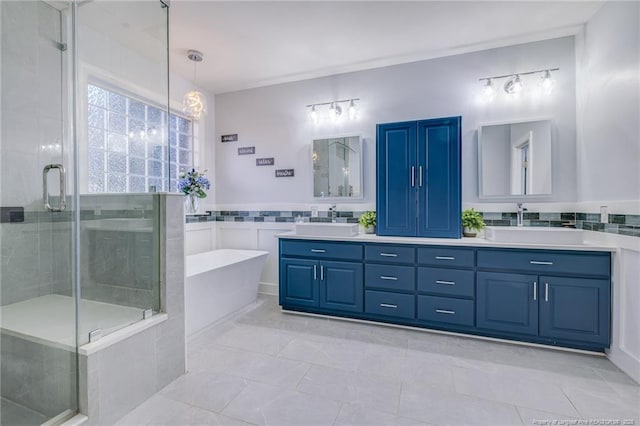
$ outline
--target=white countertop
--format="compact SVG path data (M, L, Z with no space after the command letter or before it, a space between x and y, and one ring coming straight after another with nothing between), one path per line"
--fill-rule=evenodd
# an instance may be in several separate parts
M490 241L480 237L470 238L464 237L460 239L440 238L403 237L389 236L380 236L373 234L360 234L350 237L335 237L319 236L299 235L294 232L289 232L276 235L276 238L325 241L380 243L410 244L421 245L438 245L470 247L507 248L530 249L595 251L616 252L616 246L607 244L587 242L580 244L544 244L500 242Z

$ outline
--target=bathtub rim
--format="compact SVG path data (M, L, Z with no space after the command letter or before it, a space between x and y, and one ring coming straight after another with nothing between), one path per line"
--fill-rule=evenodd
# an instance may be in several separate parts
M193 254L185 256L185 278L193 277L202 274L224 268L235 265L242 262L262 258L268 256L270 252L264 250L244 249L221 248ZM244 253L249 255L240 259L235 260L232 262L219 265L202 270L199 267L197 272L191 273L188 266L189 262L189 258L194 258L199 256L208 255L217 252L225 252Z

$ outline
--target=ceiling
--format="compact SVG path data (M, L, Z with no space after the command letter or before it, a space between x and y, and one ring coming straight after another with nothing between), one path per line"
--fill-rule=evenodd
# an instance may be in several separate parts
M315 1L309 0L287 1L262 1L172 0L170 10L170 69L191 81L194 77L194 65L187 58L187 49L197 49L204 53L204 61L197 65L197 84L214 93L220 93L422 60L437 57L575 34L602 4L604 0L582 1L396 1ZM167 51L163 49L166 23L161 7L150 7L149 1L126 1L83 0L80 4L80 22L114 38L151 60L160 61Z
M193 80L194 66L186 57L187 49L197 49L204 53L204 61L197 65L197 83L214 93L220 93L408 62L459 53L574 34L602 5L602 1L501 1L250 1L210 1L172 0L171 5L170 26L171 70Z

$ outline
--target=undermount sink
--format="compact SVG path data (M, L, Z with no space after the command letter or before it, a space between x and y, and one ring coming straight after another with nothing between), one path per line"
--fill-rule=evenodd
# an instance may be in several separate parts
M582 230L567 228L522 227L492 227L490 226L485 228L485 238L490 241L510 243L554 244L583 244L583 234Z
M299 235L317 236L340 237L346 237L353 236L358 234L358 224L344 223L334 223L314 222L312 223L301 223L295 225L295 233Z

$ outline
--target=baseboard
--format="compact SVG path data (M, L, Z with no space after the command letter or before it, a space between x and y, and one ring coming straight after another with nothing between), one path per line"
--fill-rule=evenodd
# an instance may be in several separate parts
M279 292L278 289L278 285L274 283L262 282L260 282L258 292L260 294L270 295L274 296L278 296Z

